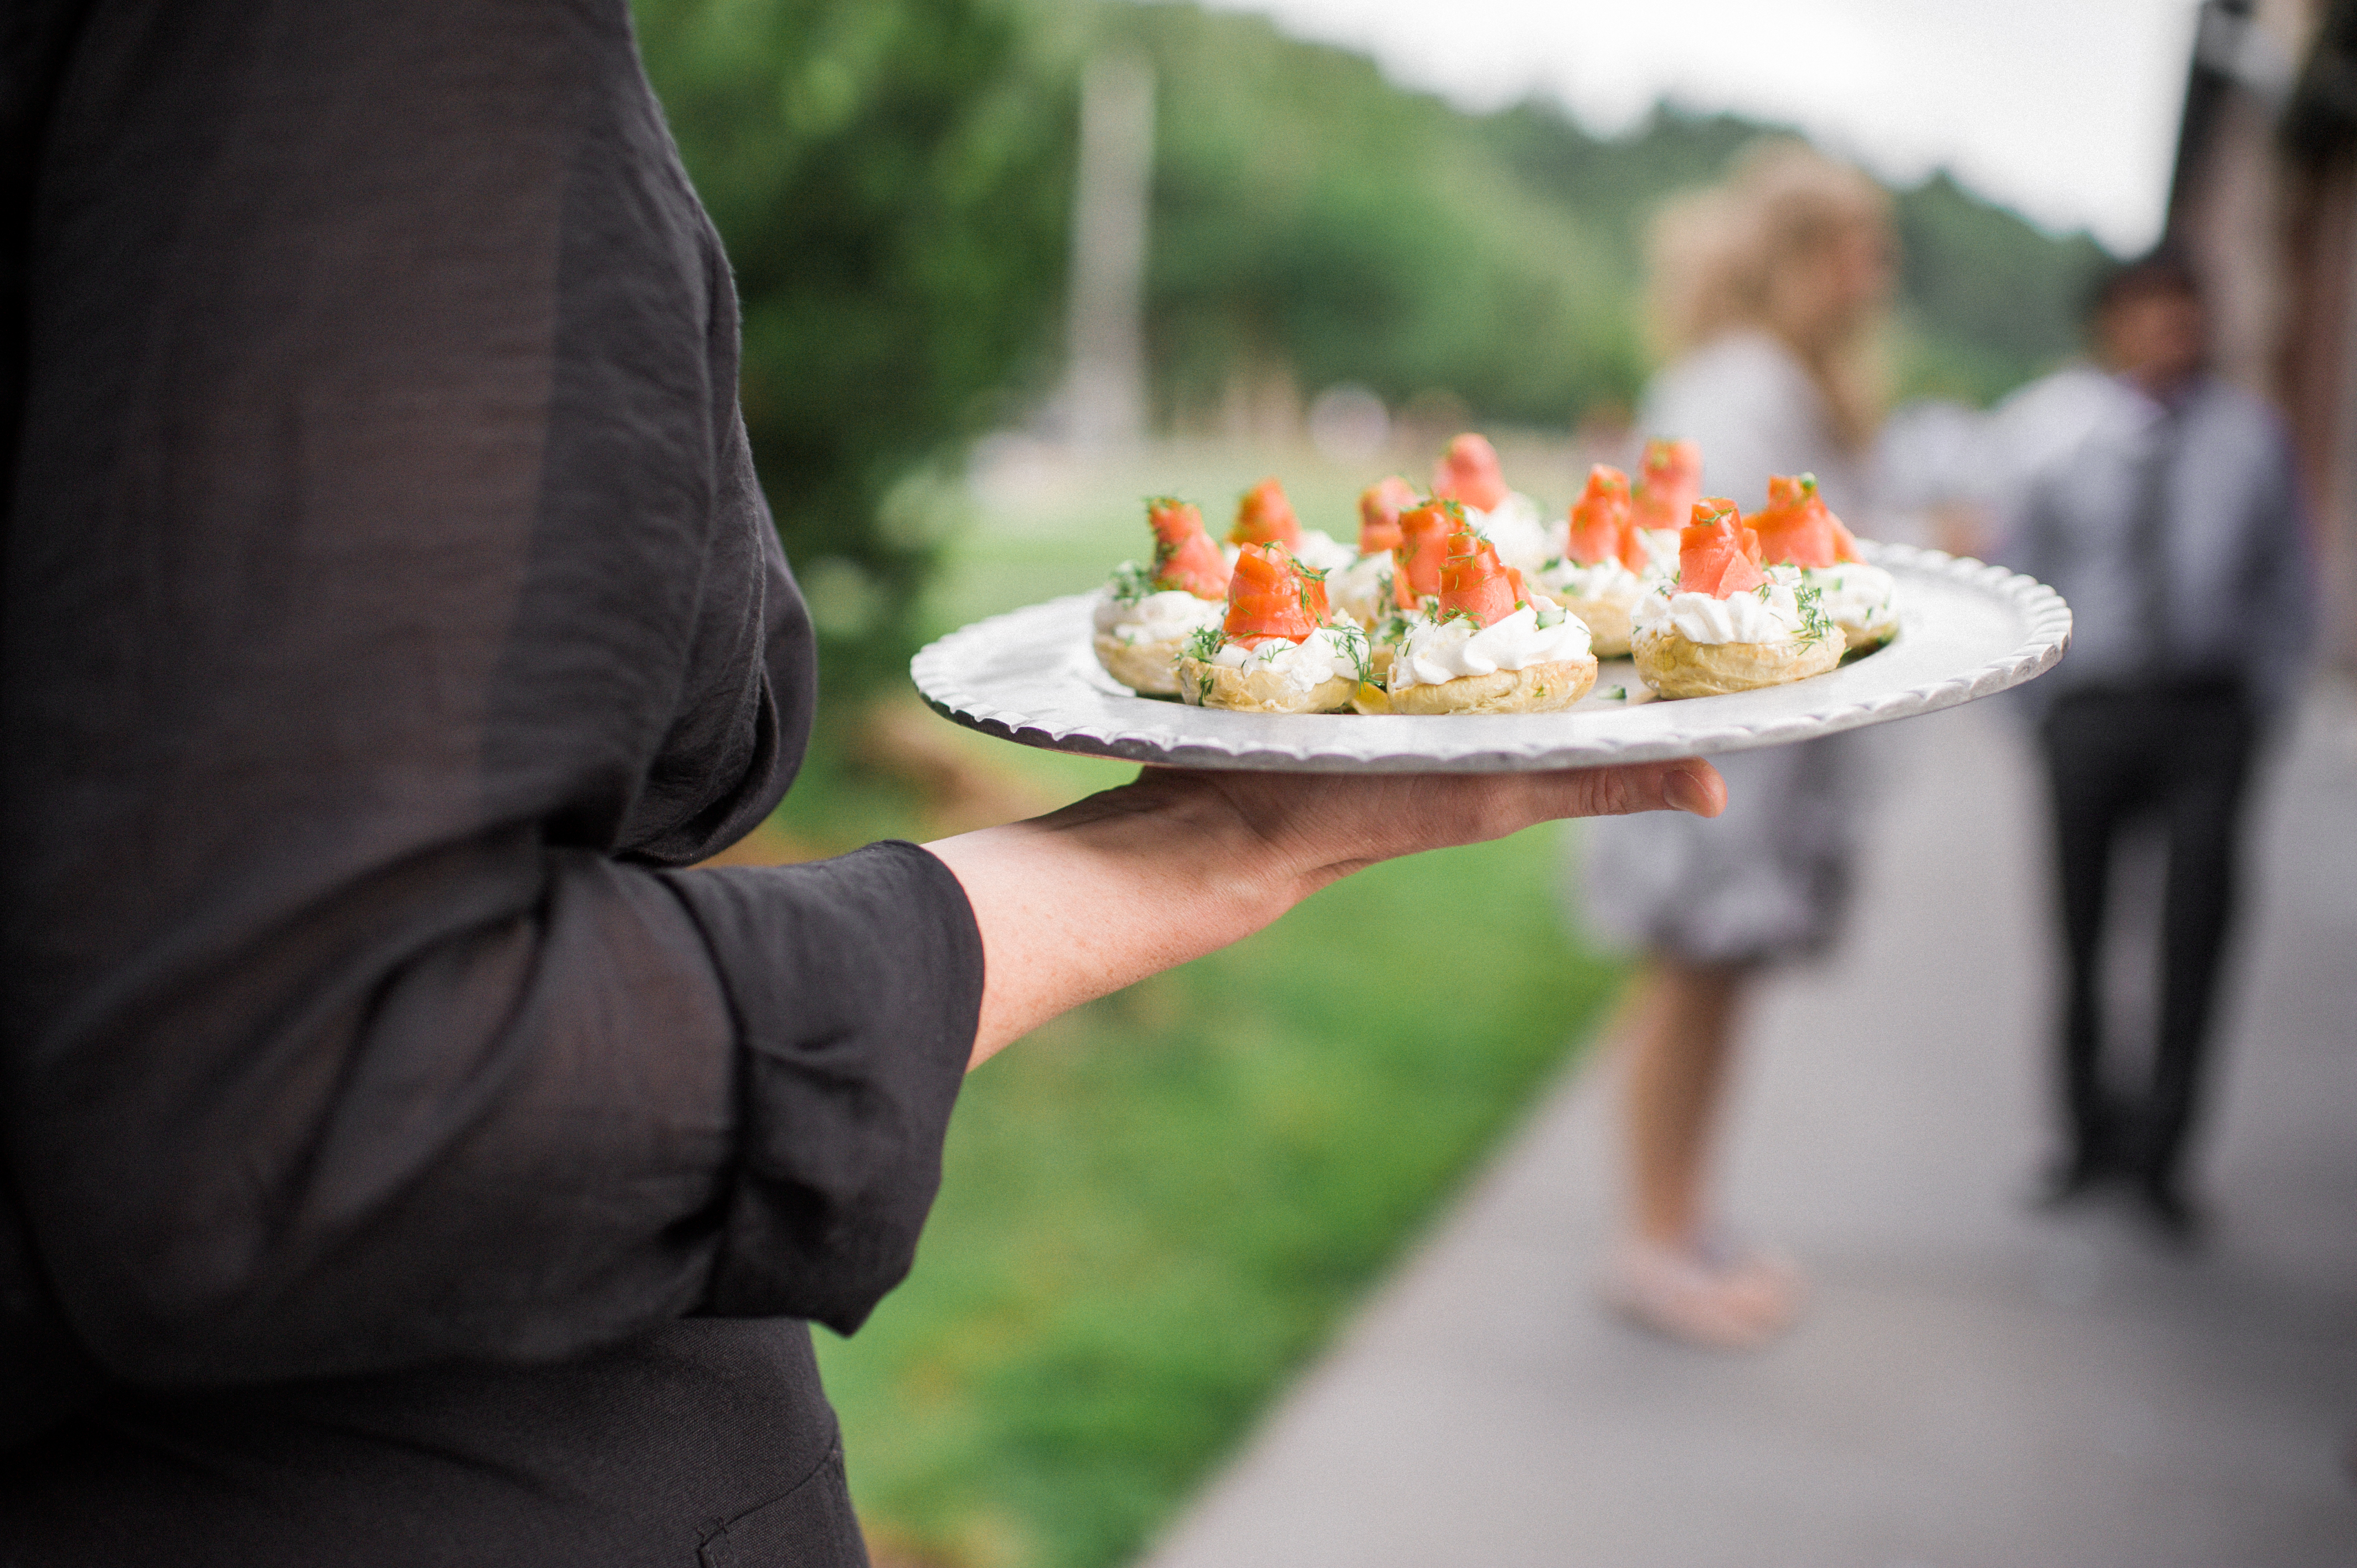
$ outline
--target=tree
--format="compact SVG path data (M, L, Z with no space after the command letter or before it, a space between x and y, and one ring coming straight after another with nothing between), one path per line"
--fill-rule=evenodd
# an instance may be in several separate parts
M911 647L910 612L939 539L941 513L925 477L947 441L986 426L1005 412L1004 389L1035 374L1062 279L1074 120L1072 72L1046 48L1031 13L1012 0L638 0L642 51L689 172L725 241L744 313L742 403L757 467L822 633L823 666L830 682L857 688L897 677Z

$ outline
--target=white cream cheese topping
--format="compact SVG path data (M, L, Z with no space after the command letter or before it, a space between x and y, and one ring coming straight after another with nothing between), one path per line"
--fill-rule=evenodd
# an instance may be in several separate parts
M1311 568L1332 572L1347 568L1360 558L1354 543L1345 543L1336 540L1322 531L1305 529L1300 532L1299 547L1296 553L1297 559Z
M1488 627L1477 627L1469 617L1458 616L1416 622L1395 655L1388 677L1388 688L1396 691L1421 684L1436 685L1461 677L1522 670L1539 664L1579 660L1591 655L1592 642L1586 624L1550 602L1543 607L1535 603L1526 605Z
M1512 491L1493 510L1486 512L1469 506L1464 510L1467 520L1495 547L1501 563L1528 572L1535 572L1550 555L1561 553L1562 542L1552 539L1538 503L1527 495Z
M1272 671L1295 689L1307 691L1339 676L1357 681L1365 636L1353 628L1320 627L1298 643L1280 639L1269 640L1250 650L1234 641L1223 642L1211 661L1224 668Z
M1644 596L1648 585L1619 561L1610 559L1594 564L1583 564L1559 557L1549 561L1537 575L1537 581L1560 599L1607 600L1633 606Z
M1387 552L1359 557L1349 565L1328 579L1329 605L1368 626L1380 618L1389 606L1386 585L1394 568L1394 557Z
M1680 570L1681 529L1651 529L1641 530L1650 559L1646 572L1648 575L1658 574L1674 581Z
M1734 594L1723 599L1706 594L1679 591L1673 583L1658 585L1640 607L1634 618L1640 628L1665 623L1696 644L1772 643L1793 640L1802 634L1805 619L1794 593L1801 581L1797 568L1770 567L1770 581L1759 588Z
M1094 630L1128 645L1181 640L1201 627L1221 625L1226 613L1224 600L1204 599L1184 590L1166 590L1148 593L1132 602L1123 603L1110 587L1101 592L1093 611Z
M1864 563L1840 563L1831 567L1801 569L1803 580L1819 590L1821 610L1836 624L1873 631L1881 629L1896 622L1895 582L1889 572Z

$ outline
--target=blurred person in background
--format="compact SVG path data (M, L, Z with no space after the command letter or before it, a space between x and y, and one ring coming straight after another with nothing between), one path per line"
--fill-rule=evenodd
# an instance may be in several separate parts
M2065 1144L2040 1189L2049 1205L2065 1203L2117 1178L2169 1235L2184 1238L2197 1226L2185 1173L2235 897L2240 809L2256 747L2300 689L2312 626L2312 577L2289 435L2269 407L2208 371L2208 319L2199 278L2182 257L2165 251L2112 271L2093 293L2089 322L2098 362L2075 364L2017 393L1996 415L1996 446L2007 476L2004 560L2059 589L2074 612L2072 647L2061 666L2029 692L2050 785L2068 972L2057 1062ZM2106 1065L2102 967L2115 854L2125 832L2147 822L2161 827L2166 856L2157 1019L2147 1069L2132 1090Z
M1721 1347L1758 1346L1789 1326L1799 1307L1802 1283L1791 1265L1730 1237L1713 1212L1706 1183L1746 1002L1762 968L1822 951L1832 940L1846 900L1855 797L1853 738L1839 736L1718 758L1730 785L1729 811L1712 824L1601 824L1587 836L1586 901L1595 927L1643 948L1646 959L1628 1009L1620 1100L1627 1176L1625 1231L1603 1281L1606 1300L1646 1326L1684 1340ZM1887 195L1865 175L1792 141L1753 146L1718 186L1678 199L1659 214L1652 238L1652 292L1671 361L1647 389L1638 420L1641 435L1690 438L1700 444L1705 494L1729 496L1747 510L1762 504L1770 474L1815 473L1829 505L1853 525L1864 521L1866 465L1878 421L1872 341L1890 285L1893 242Z
M1717 807L1720 783L1701 762L1498 778L1211 776L1161 769L1044 819L797 866L686 869L766 818L802 758L816 702L812 628L752 471L737 401L738 320L729 271L642 73L624 3L49 0L22 9L0 64L0 459L6 467L0 886L0 1563L372 1567L865 1563L805 1318L850 1332L907 1271L939 1177L943 1128L966 1069L1060 1010L1243 936L1322 883L1385 856L1592 811Z

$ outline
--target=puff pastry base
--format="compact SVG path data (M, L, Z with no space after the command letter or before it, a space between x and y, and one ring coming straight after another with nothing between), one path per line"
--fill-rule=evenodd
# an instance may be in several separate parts
M1092 635L1093 649L1100 663L1114 679L1141 694L1172 696L1179 694L1176 665L1184 650L1184 639L1146 642L1127 642L1101 632Z
M1461 677L1436 684L1418 684L1387 693L1389 712L1414 714L1495 714L1553 712L1571 707L1592 689L1598 671L1598 660L1591 655L1581 660L1544 662L1517 671Z
M1178 694L1187 704L1257 713L1293 714L1334 712L1351 707L1359 687L1355 678L1339 675L1304 691L1271 670L1232 668L1182 656L1174 670Z
M1869 651L1885 644L1897 633L1899 624L1895 618L1871 629L1863 625L1846 622L1838 623L1845 636L1846 650L1851 652Z
M1631 651L1640 678L1662 698L1677 698L1725 694L1792 682L1825 672L1836 667L1847 647L1845 640L1827 636L1812 642L1696 644L1673 627L1656 625L1640 628L1632 638Z
M1629 654L1634 606L1627 601L1598 597L1581 598L1559 597L1556 603L1586 624L1589 629L1594 654L1600 658L1618 658Z

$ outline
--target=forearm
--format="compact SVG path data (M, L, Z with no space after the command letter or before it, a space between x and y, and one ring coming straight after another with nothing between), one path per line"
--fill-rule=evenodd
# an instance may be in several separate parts
M971 1065L977 1065L1041 1023L1089 1000L1230 944L1270 923L1312 889L1285 869L1254 864L1250 831L1211 794L1178 801L1156 799L1133 787L1095 795L1051 815L958 835L924 846L950 867L965 889L984 938L985 986Z
M1724 805L1726 787L1707 763L1688 759L1614 768L1501 776L1300 776L1149 769L1135 784L1097 795L1051 815L927 844L964 888L984 941L985 985L974 1065L1059 1013L1231 943L1268 924L1314 890L1365 865L1418 851L1496 838L1546 820L1671 808L1713 817Z

